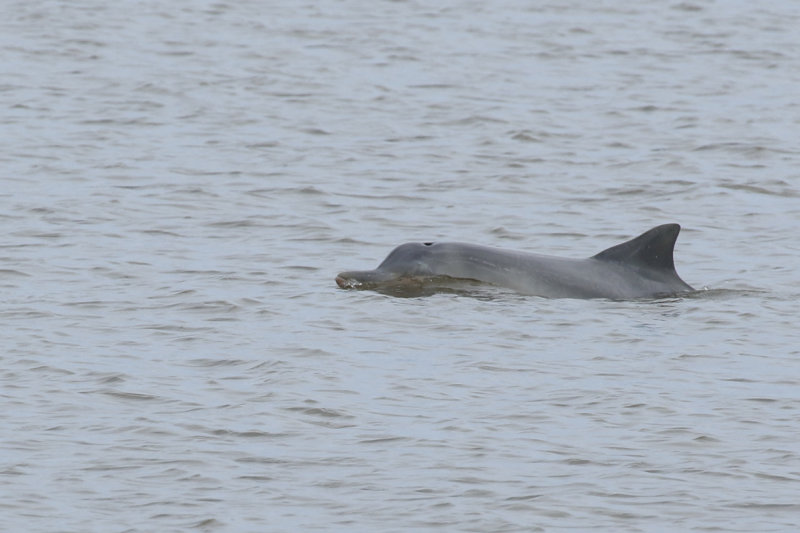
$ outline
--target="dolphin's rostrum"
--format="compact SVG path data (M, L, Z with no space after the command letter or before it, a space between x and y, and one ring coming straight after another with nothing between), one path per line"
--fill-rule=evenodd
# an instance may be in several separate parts
M674 267L673 249L681 227L677 224L666 224L656 227L631 240L607 249L587 259L573 259L521 252L463 243L406 243L395 248L375 270L342 272L335 279L341 288L380 289L388 287L419 286L444 279L457 280L471 280L508 288L523 294L555 298L598 298L621 299L649 298L673 295L694 290L679 277Z

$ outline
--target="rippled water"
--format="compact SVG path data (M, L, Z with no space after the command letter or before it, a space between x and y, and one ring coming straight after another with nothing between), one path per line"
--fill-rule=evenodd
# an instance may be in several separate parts
M201 2L86 2L8 2L0 25L2 129L0 156L0 285L3 338L0 354L0 509L8 531L504 531L597 530L794 531L800 524L800 336L796 328L800 213L800 40L800 7L794 2L503 2ZM375 267L397 243L415 240L453 240L582 258L667 221L683 225L675 260L681 277L702 291L686 298L629 302L539 299L493 289L408 299L335 287L337 271Z

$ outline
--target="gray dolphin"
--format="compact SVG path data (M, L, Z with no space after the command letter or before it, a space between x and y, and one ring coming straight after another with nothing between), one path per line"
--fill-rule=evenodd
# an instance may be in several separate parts
M621 299L648 298L672 295L693 290L676 272L673 259L674 246L680 230L679 224L666 224L655 227L635 238L607 249L587 259L573 259L507 250L470 244L445 242L406 243L395 248L375 270L342 272L335 279L341 288L385 290L392 287L402 290L449 280L471 280L508 288L523 294L554 298L598 298Z

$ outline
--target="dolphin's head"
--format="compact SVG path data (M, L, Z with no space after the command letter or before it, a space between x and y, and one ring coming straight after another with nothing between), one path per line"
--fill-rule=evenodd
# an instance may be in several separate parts
M363 271L349 271L340 273L336 278L337 284L342 288L372 288L383 285L413 283L419 279L437 275L432 266L431 255L435 247L434 243L428 242L426 243L407 243L396 247L376 269Z

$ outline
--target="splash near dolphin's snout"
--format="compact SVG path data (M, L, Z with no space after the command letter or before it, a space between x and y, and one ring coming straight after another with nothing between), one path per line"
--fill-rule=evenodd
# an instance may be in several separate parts
M398 276L390 272L385 271L378 269L373 270L357 271L348 271L339 273L335 278L338 286L345 289L353 289L370 288L379 285L389 283L395 280Z
M351 278L344 277L342 274L336 276L335 280L337 284L340 288L347 289L353 289L357 288L362 284L358 280Z

